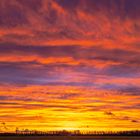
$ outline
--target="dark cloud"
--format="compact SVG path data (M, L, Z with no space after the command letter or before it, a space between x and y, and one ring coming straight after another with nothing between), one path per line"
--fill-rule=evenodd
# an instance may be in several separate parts
M132 122L136 123L140 122L137 120L131 120Z
M114 116L115 116L115 114L111 112L104 112L105 115Z
M139 96L140 94L140 90L139 86L134 86L130 85L126 87L122 87L122 89L120 89L120 92L125 93L129 95Z
M69 10L75 10L80 3L80 0L73 0L69 1L65 0L56 0L56 2L66 9Z
M131 118L133 117L127 116L123 116L117 115L111 112L104 112L104 114L109 116L113 118L110 119L114 119L122 121L129 121L134 123L138 123L139 121L135 119Z
M112 75L118 77L137 77L138 75L138 78L140 74L139 69L139 65L134 66L136 67L129 65L125 64L121 64L119 65L112 65L106 68L105 70L107 75Z
M63 100L72 99L79 96L77 95L79 94L77 94L71 93L73 94L63 94L58 98L61 99L65 99Z
M42 4L42 0L17 0L17 1L26 7L27 7L35 11L37 11L41 8Z
M3 26L8 27L15 27L20 25L21 26L28 23L26 16L23 10L17 5L12 2L14 2L13 0L9 2L8 0L2 0L0 3L0 26L3 27L1 26L5 27Z

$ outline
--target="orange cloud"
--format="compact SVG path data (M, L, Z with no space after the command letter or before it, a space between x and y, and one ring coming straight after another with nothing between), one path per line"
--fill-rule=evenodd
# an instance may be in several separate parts
M140 25L138 1L119 1L119 2L83 0L72 1L44 0L2 0L0 3L0 88L0 120L7 123L8 131L14 131L17 126L21 129L26 128L44 130L59 130L63 129L74 130L80 129L85 131L94 130L122 130L139 129L140 124L139 119L139 91L140 78L139 59L140 49L139 51L140 37L139 27Z

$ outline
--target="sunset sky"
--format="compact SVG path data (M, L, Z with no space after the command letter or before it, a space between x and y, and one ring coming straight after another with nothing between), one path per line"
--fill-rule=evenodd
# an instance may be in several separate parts
M14 131L17 126L20 130L26 128L40 130L82 130L86 131L93 130L129 130L140 129L140 0L0 0L0 131ZM4 126L5 122L6 128Z

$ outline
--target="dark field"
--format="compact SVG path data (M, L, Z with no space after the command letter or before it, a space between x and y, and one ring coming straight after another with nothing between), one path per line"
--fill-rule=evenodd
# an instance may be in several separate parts
M26 136L22 137L23 136L14 137L9 136L5 137L0 137L0 140L140 140L140 137L138 137L132 136L134 137L128 136L120 136L122 137L118 136L109 136L111 137L107 136L38 136L34 137L30 136Z

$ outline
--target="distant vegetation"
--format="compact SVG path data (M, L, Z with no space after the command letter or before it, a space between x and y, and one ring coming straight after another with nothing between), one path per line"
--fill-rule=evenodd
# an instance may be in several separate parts
M71 132L65 130L61 131L49 131L45 132L41 131L33 131L26 129L22 131L17 130L17 131L13 133L4 132L2 133L1 131L0 136L140 136L140 130L126 131L96 131L82 132L78 130Z

